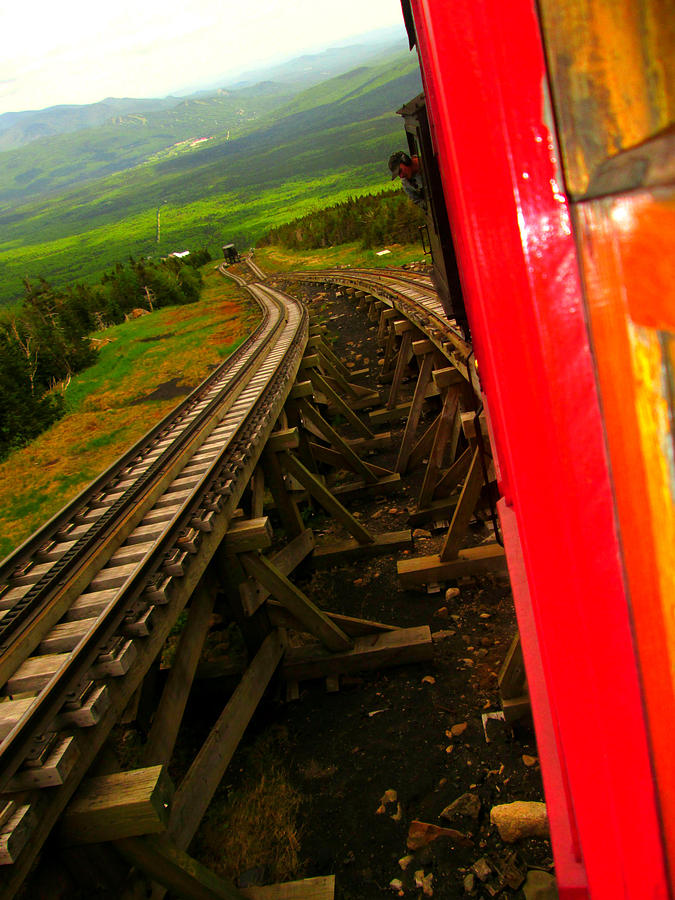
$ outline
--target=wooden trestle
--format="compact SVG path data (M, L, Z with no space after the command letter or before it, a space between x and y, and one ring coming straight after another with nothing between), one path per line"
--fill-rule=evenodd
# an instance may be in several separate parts
M191 592L187 616L165 686L156 706L144 751L142 768L121 773L110 764L82 783L62 816L57 835L72 866L89 889L104 884L130 898L129 864L155 883L155 898L169 890L178 897L325 900L333 896L333 876L262 888L240 889L213 874L188 855L190 843L253 714L275 673L285 680L287 698L295 697L301 680L323 678L331 691L342 673L430 659L433 652L429 627L407 628L344 616L321 609L292 579L293 571L311 555L316 564L410 548L412 528L424 523L447 528L440 554L398 561L398 575L403 586L424 587L478 572L505 570L504 551L497 541L463 549L469 523L477 510L488 509L494 473L484 417L474 384L466 377L472 362L448 353L373 288L367 291L343 286L376 326L383 349L379 391L359 386L325 340L325 327L313 318L308 344L294 385L265 444L252 463L248 487L210 564ZM166 773L215 609L239 623L250 661L238 685L181 782L174 788ZM375 535L351 514L344 502L353 493L386 494L399 488L402 475L425 466L417 507L410 515L408 531ZM19 794L0 814L0 864L15 861L33 831ZM303 518L303 504L319 504L345 531L344 539L319 542ZM385 423L406 420L394 472L373 464L365 453L391 445L391 433L377 429ZM59 784L65 777L70 758L64 747L58 760L46 760L32 783ZM126 704L134 718L143 689L142 682L116 700L119 715ZM0 737L20 712L14 703L0 703ZM310 636L314 640L299 649L286 648L287 628ZM330 420L334 413L346 420L357 437L347 438ZM416 378L412 400L400 401L403 381ZM420 426L435 406L431 424ZM3 900L14 892L0 889ZM146 652L158 657L159 646Z

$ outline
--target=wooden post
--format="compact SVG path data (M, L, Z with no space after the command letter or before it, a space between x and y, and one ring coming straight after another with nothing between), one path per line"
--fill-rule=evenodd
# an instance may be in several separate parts
M282 470L275 452L265 448L262 458L262 462L268 485L284 528L291 539L301 534L305 528L297 503L288 491L284 482Z
M241 561L246 572L258 581L304 625L306 629L320 640L329 650L342 651L351 648L353 641L328 617L266 557L248 553L241 556Z
M307 400L303 399L298 402L302 415L307 417L323 434L325 438L337 448L350 461L355 472L357 472L368 482L374 483L378 478L350 446Z
M433 497L443 459L449 444L452 452L452 444L456 446L456 442L459 432L459 388L451 387L446 390L438 427L436 432L418 502L420 508L425 507ZM454 451L450 457L454 456Z
M483 473L480 458L480 450L476 447L455 511L442 548L439 555L441 562L445 562L457 557L483 485Z
M363 437L369 438L373 438L374 434L356 414L337 392L336 393L319 372L315 369L310 369L309 376L313 384L321 389L328 400L332 402Z
M386 406L387 409L391 409L395 406L403 376L404 370L408 363L410 358L413 333L412 329L403 332L395 369L394 376Z
M360 544L368 544L374 541L373 537L349 512L319 480L290 452L286 451L280 455L282 464L307 490L317 501L347 529Z
M187 701L203 646L209 629L215 596L215 586L203 580L193 594L187 620L180 637L173 663L156 712L144 751L143 758L146 764L168 765L171 758Z
M161 885L178 897L188 900L247 900L231 883L219 877L174 845L166 837L148 836L140 838L126 838L115 842L115 846L128 862L142 871L153 881Z
M273 630L268 636L248 668L180 785L175 795L169 822L169 832L180 849L188 847L252 716L283 655L283 650L279 633Z
M394 471L402 474L406 472L411 451L423 405L426 389L430 381L434 360L434 354L430 352L424 355L417 382L410 411L406 425Z
M251 517L253 519L262 517L264 504L264 491L265 489L263 469L259 466L257 466L251 478Z

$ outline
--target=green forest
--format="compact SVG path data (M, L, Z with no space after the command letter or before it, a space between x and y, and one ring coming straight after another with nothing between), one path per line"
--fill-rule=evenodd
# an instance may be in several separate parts
M362 64L308 87L266 81L234 91L186 99L170 109L144 110L136 116L127 108L108 123L57 135L0 154L0 306L20 301L25 278L36 283L41 277L60 289L75 281L97 282L119 259L164 256L190 247L209 246L212 252L227 242L249 247L272 228L329 204L385 188L389 181L386 159L403 141L403 124L394 111L422 89L416 55L394 49L384 55L381 49Z
M90 336L93 332L122 321L135 310L152 311L165 306L195 302L200 296L201 276L198 267L211 259L207 250L190 255L189 262L173 257L158 261L129 259L127 263L118 263L95 285L78 283L63 290L56 289L45 280L25 281L23 301L0 316L0 460L13 449L26 444L56 420L63 412L64 390L72 376L93 363L96 358L95 345Z
M411 244L419 240L419 228L425 224L424 214L398 188L371 196L349 197L345 200L272 229L258 243L259 247L277 244L292 250L306 250L358 241L365 250L391 242Z

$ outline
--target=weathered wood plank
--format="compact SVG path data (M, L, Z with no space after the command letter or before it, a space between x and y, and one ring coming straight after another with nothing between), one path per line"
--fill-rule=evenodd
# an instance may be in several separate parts
M309 375L312 384L319 387L329 401L340 410L340 411L361 435L366 438L373 438L374 434L360 418L354 413L352 408L348 405L336 391L334 391L318 370L314 368L310 370Z
M461 550L457 558L446 562L441 561L438 555L433 555L398 561L397 566L399 579L403 586L421 586L428 583L437 583L487 571L498 572L507 571L506 560L503 547L498 544L490 544Z
M306 529L270 558L272 563L284 576L288 576L315 548L315 539L311 529ZM238 586L245 614L249 616L253 615L261 605L270 595L269 590L252 578L248 578Z
M64 784L80 757L80 751L76 735L62 735L57 739L56 744L39 766L25 766L19 769L10 781L7 787L8 793L23 791L35 788L48 788Z
M432 500L438 479L438 474L443 464L444 455L449 454L450 459L454 459L455 451L459 434L459 388L451 387L446 390L438 427L436 431L419 497L418 505L423 508Z
M158 766L129 770L87 779L81 784L67 808L61 820L59 831L60 839L66 844L86 844L110 841L125 837L155 833L164 831L169 819L169 809L174 789L164 766Z
M483 485L484 479L480 456L480 451L477 447L474 452L469 470L465 479L453 517L439 554L441 561L447 561L456 558L465 537L467 528L472 517Z
M304 532L305 528L297 503L289 493L285 484L282 469L276 452L266 448L263 453L263 467L268 485L277 510L281 518L284 529L292 537L298 536Z
M353 470L361 475L367 481L373 482L377 477L355 452L352 448L309 402L304 400L300 402L300 407L303 417L307 417L322 432L324 437L348 459Z
M365 558L377 555L391 553L400 549L412 546L411 532L407 530L373 535L373 541L368 544L360 544L355 540L333 541L324 541L318 544L314 553L314 561L316 565L327 565L346 560Z
M393 631L397 630L397 626L389 625L374 621L352 617L330 612L323 610L324 614L328 617L347 634L354 637L380 632ZM268 612L270 620L275 627L290 628L297 631L304 631L304 625L278 602L270 600L268 604Z
M413 445L424 401L426 389L430 380L434 362L434 354L430 352L424 356L418 377L410 410L395 467L396 472L403 473L407 471L408 462Z
M169 822L169 831L179 848L188 847L252 716L283 655L283 649L278 631L274 631L266 638L257 654L249 666L180 785L175 795Z
M283 670L284 677L291 681L305 680L387 666L423 661L431 658L433 650L430 630L428 626L402 629L379 634L356 637L353 650L342 653L331 654L319 645L289 650L284 661Z
M244 519L232 522L224 540L224 546L227 553L239 553L268 547L272 544L273 530L269 518L265 516L251 519Z
M280 457L282 464L294 477L298 479L313 497L353 535L359 543L371 543L374 539L372 534L360 524L323 484L291 452L284 452Z
M172 844L168 839L158 836L147 836L143 837L128 837L115 842L115 847L129 863L141 870L153 881L161 885L178 897L188 900L244 900L244 896L232 884L217 876L193 858Z
M143 754L143 759L147 765L168 765L171 758L189 694L201 654L209 629L215 598L215 591L209 583L202 582L193 595L186 623L181 634L169 675L162 693Z
M352 646L351 640L298 588L267 558L253 554L242 554L240 559L247 574L259 581L265 588L297 618L304 624L307 630L318 638L328 648L334 650L343 650Z

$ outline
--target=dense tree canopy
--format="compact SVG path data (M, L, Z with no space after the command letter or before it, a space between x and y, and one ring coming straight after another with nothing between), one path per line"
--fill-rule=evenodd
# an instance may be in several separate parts
M139 307L150 311L164 306L194 302L199 298L202 279L196 266L211 259L207 249L184 259L170 258L163 260L131 259L125 264L118 263L96 285L76 284L63 290L54 289L44 278L34 282L24 279L24 298L17 308L5 311L0 318L0 459L14 448L26 444L59 417L63 408L62 386L72 375L93 363L97 356L90 339L91 332L123 321L131 311Z

